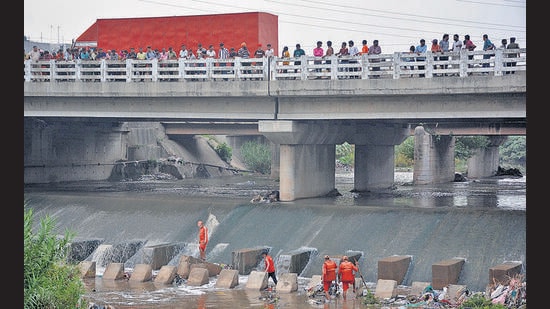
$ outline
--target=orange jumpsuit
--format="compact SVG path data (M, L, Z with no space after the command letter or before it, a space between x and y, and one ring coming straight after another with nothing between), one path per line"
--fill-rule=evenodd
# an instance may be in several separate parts
M327 259L323 264L322 271L322 275L323 285L324 291L328 291L333 281L336 280L336 275L337 265L333 260Z
M338 273L340 277L340 281L342 282L342 286L344 293L348 290L349 286L349 284L353 284L355 280L355 276L354 271L358 271L358 267L351 262L349 261L342 261L339 268Z
M208 234L206 226L202 226L199 231L199 249L204 252L206 249L206 248L208 241Z

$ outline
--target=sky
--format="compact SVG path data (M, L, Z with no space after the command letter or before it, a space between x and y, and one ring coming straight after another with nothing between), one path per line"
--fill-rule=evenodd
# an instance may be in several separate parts
M432 39L441 39L443 33L458 34L462 40L465 34L469 34L473 42L479 47L483 46L482 35L487 33L489 38L497 47L501 45L501 39L514 37L521 48L527 48L526 31L526 0L384 0L380 1L364 0L331 1L327 0L245 0L235 1L213 0L97 0L85 4L63 0L24 0L24 34L29 40L50 43L69 43L78 37L98 19L140 17L182 16L248 12L264 12L277 15L279 23L279 51L286 45L292 51L298 42L306 52L310 56L316 41L332 40L334 48L339 48L341 42L353 40L360 49L362 39L367 39L369 46L374 39L378 40L384 54L408 50L411 45L418 45L422 37L430 47Z

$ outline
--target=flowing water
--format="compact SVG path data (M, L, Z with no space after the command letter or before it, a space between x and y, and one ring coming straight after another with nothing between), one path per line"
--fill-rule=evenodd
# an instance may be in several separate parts
M96 278L85 280L87 291L85 299L98 304L109 304L117 308L305 308L367 308L357 300L334 299L330 304L318 305L310 303L304 291L312 275L320 275L323 255L342 255L349 251L361 252L360 271L371 288L377 282L377 260L392 255L412 256L412 262L403 284L410 286L413 281L431 282L431 264L458 256L466 260L458 282L473 291L484 291L488 282L489 268L507 261L520 261L526 273L526 177L516 178L495 177L473 181L427 186L411 186L412 173L396 172L396 187L385 192L357 194L353 192L353 174L337 173L336 187L342 196L305 199L290 202L250 203L253 196L279 189L276 181L263 176L243 175L206 179L160 180L151 179L117 182L80 182L51 185L25 186L25 201L37 218L48 215L56 220L59 235L68 229L76 232L77 238L98 238L105 244L156 244L177 243L181 250L168 264L176 266L182 254L198 256L196 222L203 219L210 231L210 240L207 250L207 261L215 263L231 264L232 252L245 248L269 247L278 266L282 268L288 253L297 250L312 250L314 254L298 278L298 291L288 294L276 293L276 302L263 292L246 290L247 276L239 276L239 285L232 289L215 289L215 277L211 278L209 284L198 287L179 285L160 285L154 282L136 283L125 280L110 281L101 279L105 266L98 263ZM132 255L125 263L125 270L131 273L136 257ZM102 257L99 247L88 259L99 261Z

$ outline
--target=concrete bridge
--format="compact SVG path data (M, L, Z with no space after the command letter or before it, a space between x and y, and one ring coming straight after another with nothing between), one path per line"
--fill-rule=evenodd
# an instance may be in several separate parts
M415 139L415 163L413 181L417 184L448 182L454 180L454 135L486 135L491 137L491 146L477 156L470 177L481 177L493 175L498 166L498 147L507 135L526 135L526 75L525 68L506 75L499 58L481 72L474 64L470 69L465 56L456 69L463 68L459 76L437 76L428 65L426 78L407 78L397 74L389 74L375 78L367 64L359 69L369 71L358 78L313 78L305 73L316 70L303 65L300 79L277 79L270 72L279 72L278 59L273 60L263 77L256 80L241 80L206 79L202 81L181 80L177 81L112 82L108 80L99 80L95 82L54 80L55 72L48 79L35 82L30 77L24 84L24 118L77 124L88 123L109 123L151 121L165 123L166 130L176 134L199 134L205 129L230 132L239 126L241 134L262 134L278 147L278 155L273 158L272 173L280 178L280 198L285 201L324 195L334 189L335 145L345 142L355 145L355 157L354 186L357 191L379 190L391 187L394 179L394 147L414 133ZM25 133L25 156L36 156L35 146L39 143L40 130L32 129ZM393 61L392 70L399 70L399 63Z

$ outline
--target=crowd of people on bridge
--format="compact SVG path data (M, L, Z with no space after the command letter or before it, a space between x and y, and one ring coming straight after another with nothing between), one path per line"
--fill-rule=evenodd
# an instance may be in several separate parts
M254 51L250 51L246 42L242 42L239 47L226 47L223 42L219 42L217 49L213 43L206 48L199 42L195 49L182 43L178 53L172 46L156 48L150 46L119 50L113 49L106 50L101 47L69 47L64 50L60 48L55 51L42 50L35 46L29 51L24 51L24 60L30 59L34 61L45 60L70 61L75 59L88 60L124 60L128 59L143 60L150 60L154 59L163 60L211 58L222 59L228 59L237 57L246 58L259 58L276 56L271 44L267 42L265 50L260 42ZM291 56L297 58L303 55L309 55L317 57L327 57L335 55L339 57L352 56L359 56L365 54L381 54L382 50L379 41L375 39L369 47L367 39L363 39L361 49L351 40L341 42L340 48L336 52L333 46L333 42L328 40L324 50L322 41L317 41L311 53L306 52L297 42ZM429 51L424 38L419 39L419 44L409 50L404 52L421 54L427 52L442 53L464 49L472 51L477 48L468 34L464 35L464 39L460 40L460 34L454 34L452 43L449 34L443 34L441 40L435 38L431 40L431 46ZM498 47L492 43L487 34L483 34L482 39L483 43L482 47L484 51L498 48L509 49L520 49L515 37L510 37L508 42L504 37ZM284 46L280 58L290 58L289 46Z

